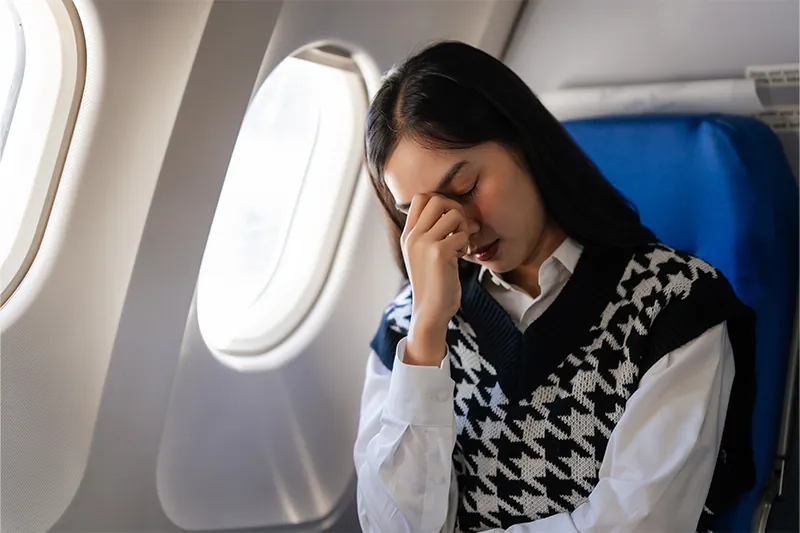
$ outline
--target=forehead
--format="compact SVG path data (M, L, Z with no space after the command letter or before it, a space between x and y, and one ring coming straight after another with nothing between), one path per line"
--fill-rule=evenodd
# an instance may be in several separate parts
M435 191L441 179L451 168L455 164L463 160L471 162L475 159L475 150L479 147L459 150L437 150L424 147L411 140L401 139L387 162L384 173L387 186L398 203L409 203L415 194L428 193Z

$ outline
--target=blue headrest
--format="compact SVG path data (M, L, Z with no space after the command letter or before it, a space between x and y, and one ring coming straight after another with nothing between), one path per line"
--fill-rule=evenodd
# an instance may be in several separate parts
M754 511L774 464L785 380L785 367L793 331L798 279L798 187L778 139L769 128L757 120L740 116L694 115L690 116L646 116L631 118L608 118L573 121L564 124L567 130L606 176L639 210L643 222L666 244L697 256L713 264L728 278L740 299L755 310L757 316L756 353L757 393L753 426L753 441L758 485L728 514L718 518L715 530L748 531Z

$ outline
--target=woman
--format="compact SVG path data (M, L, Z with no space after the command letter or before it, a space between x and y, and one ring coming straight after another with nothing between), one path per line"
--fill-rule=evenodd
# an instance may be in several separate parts
M641 224L637 212L606 180L514 72L493 57L462 43L444 42L422 51L388 73L370 108L367 126L367 158L376 191L395 231L399 262L409 282L384 314L369 357L355 457L357 470L359 517L365 532L633 532L689 531L706 527L709 518L754 484L750 431L753 395L754 320L721 274L707 263L663 245ZM725 418L729 408L738 416Z

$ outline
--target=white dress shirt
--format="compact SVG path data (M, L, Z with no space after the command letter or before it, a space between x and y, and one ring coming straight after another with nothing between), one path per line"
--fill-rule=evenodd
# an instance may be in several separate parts
M695 531L711 481L719 449L734 373L734 361L726 327L725 322L706 331L698 338L661 358L642 377L639 387L628 400L625 411L611 435L599 473L599 481L586 502L570 513L563 513L490 533L573 533L684 532ZM357 441L353 452L358 478L357 494L359 518L363 531L370 533L453 533L458 500L457 479L451 463L456 436L453 383L448 355L439 367L412 366L403 363L406 338L398 343L393 372L388 370L373 351L368 358ZM481 283L523 331L551 305L573 273L583 248L569 238L540 267L539 278L541 293L536 299L484 268L479 274Z

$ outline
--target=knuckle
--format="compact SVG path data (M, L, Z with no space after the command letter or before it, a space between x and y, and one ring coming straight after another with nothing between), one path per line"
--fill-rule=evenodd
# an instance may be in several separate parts
M425 239L421 236L418 238L413 238L408 242L407 247L411 252L417 253L421 251L423 253L427 249L428 245Z
M439 246L435 243L431 243L431 245L427 247L425 251L425 255L431 260L436 260L440 257L441 253Z

